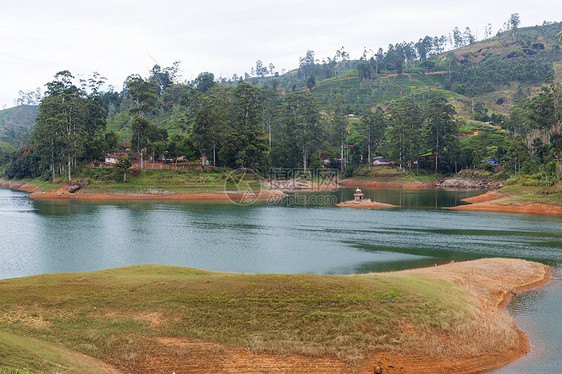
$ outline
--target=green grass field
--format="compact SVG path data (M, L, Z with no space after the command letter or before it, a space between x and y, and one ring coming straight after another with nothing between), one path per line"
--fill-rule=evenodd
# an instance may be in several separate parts
M99 367L99 361L77 359L81 353L106 362L122 363L135 352L142 352L152 340L161 336L179 336L217 342L227 347L251 347L255 352L295 353L313 356L334 355L348 362L355 362L374 350L387 350L399 345L408 345L413 337L404 332L403 326L410 326L409 330L415 334L445 333L452 334L463 329L472 307L462 290L448 282L419 276L388 274L343 276L315 275L261 275L221 273L176 267L145 265L87 273L51 274L0 281L0 373L15 369L37 372L54 372L59 364L67 367L69 372L95 372Z
M559 183L552 186L547 186L533 185L528 182L529 178L520 178L516 182L506 185L495 193L505 197L497 201L498 203L509 204L532 203L539 203L557 205L562 205L562 184Z
M406 169L401 170L397 167L381 166L368 168L367 166L361 166L354 171L353 178L355 180L365 180L380 181L402 183L418 183L429 182L436 179L438 177L432 174L428 175L415 175L415 173Z
M85 192L92 193L160 193L171 192L176 193L187 192L223 192L226 184L228 189L236 187L228 181L230 170L212 170L208 171L196 170L192 170L188 171L179 169L149 170L144 170L136 176L128 175L126 184L122 180L122 174L117 175L113 169L109 168L102 168L104 169L93 170L94 176L87 178L92 182L82 190Z
M87 182L87 186L83 187L82 191L87 193L110 194L150 194L183 193L215 192L220 193L227 191L237 191L237 186L233 183L231 176L238 180L242 174L222 168L203 170L197 169L188 171L180 169L144 170L140 174L132 175L130 171L127 176L127 182L123 183L123 174L114 168L96 168L84 167L73 175L73 183L80 183ZM51 191L62 187L65 182L62 178L52 183L35 179L23 179L27 187L37 187L41 191ZM263 188L253 178L252 173L244 177L244 181L249 187Z

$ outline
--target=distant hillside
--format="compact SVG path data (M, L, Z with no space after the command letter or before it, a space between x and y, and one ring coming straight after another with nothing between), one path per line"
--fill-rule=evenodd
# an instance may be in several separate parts
M0 111L0 142L8 143L15 148L20 148L27 145L28 138L31 131L35 124L35 120L39 113L39 106L22 105ZM4 145L5 150L9 148L5 143Z
M380 105L385 106L391 101L407 95L420 95L425 96L432 92L443 91L444 82L443 73L439 72L426 74L422 73L382 74L373 79L367 80L360 78L356 70L352 70L347 73L330 79L319 82L312 90L312 94L317 100L319 105L324 108L328 107L336 95L340 94L344 97L344 101L349 111L357 114L369 107Z
M461 112L468 115L474 103L480 101L494 113L507 113L517 95L528 95L542 85L547 77L551 76L558 80L562 79L562 55L557 35L562 28L562 22L548 25L523 28L513 31L506 31L492 38L434 56L424 61L418 61L405 65L402 73L383 71L379 74L373 74L367 79L361 78L357 68L361 64L365 65L367 61L353 60L347 62L348 71L331 78L317 82L311 91L322 107L326 108L337 94L342 94L349 111L356 114L370 107L378 105L386 106L392 100L409 95L424 97L439 92L456 101ZM306 81L295 82L298 73L294 71L285 76L277 78L250 79L255 85L272 87L276 79L285 86L290 85L287 81L292 79L298 90L305 90Z
M39 106L31 105L22 105L3 110L0 111L0 129L7 129L14 128L23 127L28 129L33 127L35 123L35 120L39 112Z
M487 114L507 114L515 101L533 94L543 84L548 76L552 76L557 80L562 80L562 54L557 34L562 28L561 22L506 31L488 39L423 59L414 59L400 67L400 74L390 63L381 68L375 59L350 60L327 63L312 62L305 72L302 66L279 76L256 77L246 78L247 82L262 88L272 89L281 95L294 91L306 90L312 75L325 76L329 69L330 79L316 79L311 91L322 110L328 110L336 95L342 94L347 113L360 114L364 111L379 105L386 107L394 100L408 96L423 100L435 95L444 95L454 105L460 117L468 121L476 120L475 108L479 108ZM33 126L39 108L35 106L20 106L0 111L0 140L8 142L17 148L25 143L25 136ZM128 111L132 104L128 95L114 93L116 100L109 102L108 131L118 132L123 139L130 139L131 132ZM170 134L186 132L185 103L167 103L167 109L159 111L151 120L160 127L168 130ZM226 85L236 84L236 81L229 81Z

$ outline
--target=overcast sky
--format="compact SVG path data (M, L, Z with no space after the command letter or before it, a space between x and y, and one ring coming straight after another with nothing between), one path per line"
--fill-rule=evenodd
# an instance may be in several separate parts
M87 76L95 71L108 78L108 83L120 90L127 75L138 73L145 77L156 62L163 67L180 60L183 79L191 80L203 71L211 71L218 77L249 72L259 58L266 64L273 63L277 70L295 68L307 49L315 50L317 58L332 56L343 45L354 59L359 57L364 47L375 49L403 41L415 41L426 35L447 35L456 25L463 30L468 25L481 40L486 24L492 23L494 35L512 13L519 13L522 27L562 20L562 2L554 0L513 1L483 0L370 1L350 0L283 0L279 1L245 0L234 1L216 0L197 1L163 0L96 0L88 1L66 0L0 0L0 108L11 107L20 90L29 91L45 85L59 70L69 70L76 76Z

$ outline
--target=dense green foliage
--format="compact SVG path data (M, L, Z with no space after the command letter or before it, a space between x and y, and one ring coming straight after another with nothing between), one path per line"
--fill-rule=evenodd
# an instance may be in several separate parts
M475 63L470 60L464 60L458 71L453 74L452 82L457 83L454 89L459 93L473 96L494 91L498 85L505 85L511 82L516 81L522 83L540 84L549 76L553 75L552 62L547 58L534 58L529 56L523 52L517 52L513 55L503 56L486 55L479 63Z
M73 76L67 70L55 74L55 80L47 84L48 89L46 97L41 102L39 114L33 136L34 153L40 158L42 168L48 170L52 179L55 179L56 175L67 175L69 182L72 178L71 170L75 167L78 160L86 160L95 159L103 148L101 144L106 124L105 119L106 115L101 98L99 96L97 89L101 83L96 75L91 79L92 94L88 95L72 83Z
M542 85L546 77L553 74L553 64L560 59L556 36L557 24L520 29L516 13L509 20L507 29L493 38L488 31L485 41L477 43L469 30L454 29L451 39L427 36L414 43L398 43L376 53L366 50L359 60L352 60L342 46L333 57L319 61L310 49L299 61L299 69L282 75L260 61L244 79L215 79L212 73L203 72L192 82L179 82L179 64L168 67L153 66L146 78L134 73L126 79L123 91L98 92L103 80L96 74L79 89L69 72L61 72L48 84L32 139L32 147L14 153L15 136L0 138L0 165L6 177L72 178L72 169L81 164L101 161L107 152L129 148L133 151L131 160L135 166L149 160L171 161L179 157L219 167L265 169L272 167L292 168L325 167L338 168L350 175L359 165L371 165L375 159L390 159L395 165L421 172L452 173L467 167L492 168L497 161L513 173L543 170L549 163L558 160L562 139L560 125L560 87L555 82L535 95L531 87ZM501 87L509 93L490 101L489 93ZM507 103L511 110L493 111ZM447 44L460 49L445 52Z

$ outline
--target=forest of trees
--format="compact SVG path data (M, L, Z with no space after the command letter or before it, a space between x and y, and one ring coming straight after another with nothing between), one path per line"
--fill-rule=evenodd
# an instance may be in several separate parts
M163 155L167 158L185 157L193 162L205 159L214 167L247 168L264 171L270 168L336 168L347 174L362 165L371 165L376 157L391 158L399 168L436 173L452 173L466 167L486 166L483 160L492 157L517 172L521 170L536 170L558 159L562 140L560 96L560 84L552 83L533 96L519 88L509 115L488 114L484 105L478 101L472 105L473 119L490 122L501 126L508 131L507 135L491 134L494 145L460 140L459 128L469 126L459 119L455 109L439 90L419 96L406 95L383 106L368 106L352 117L341 94L335 94L327 107L320 108L311 92L316 80L328 78L354 67L365 80L382 72L400 72L403 66L414 61L421 67L433 65L432 57L437 55L452 73L449 82L455 84L455 90L468 96L488 91L493 86L514 81L537 83L553 73L549 58L533 58L527 53L496 57L486 56L476 64L470 59L461 60L451 52L445 53L446 45L462 46L472 44L475 39L470 30L456 28L449 37L425 37L414 43L399 43L373 53L366 50L358 61L352 62L343 47L332 57L319 62L310 50L302 57L296 74L309 88L284 92L271 85L255 86L252 79L217 80L211 72L202 72L191 82L181 82L178 61L170 67L153 66L146 78L134 73L125 80L122 92L111 88L101 92L105 79L95 72L89 79L77 81L69 71L61 71L47 84L45 93L22 94L22 100L35 100L41 95L40 111L28 146L15 151L7 146L0 146L0 172L11 178L36 177L71 180L75 169L92 162L101 162L106 152L128 148L141 162ZM252 73L259 77L275 74L275 65L258 62ZM517 38L519 21L516 13L503 26ZM122 125L108 129L108 120Z
M348 173L358 166L371 164L376 156L391 158L399 168L450 174L465 167L479 166L485 158L495 158L506 164L515 171L552 162L558 157L561 144L560 108L560 85L554 82L534 97L522 99L522 103L513 110L513 118L504 116L502 124L513 134L511 139L489 149L461 145L458 129L461 124L452 105L443 96L437 95L421 100L410 97L395 101L385 110L380 107L365 111L360 118L349 119L341 98L337 96L329 109L321 112L309 90L281 95L272 90L263 90L242 81L235 86L215 84L209 73L203 73L197 78L197 88L174 82L172 70L155 67L147 79L132 74L125 82L125 90L119 93L98 91L104 79L95 73L81 89L73 83L73 76L68 70L57 73L54 80L48 84L30 146L9 154L5 151L0 154L0 162L6 164L4 172L7 177L21 178L41 176L46 179L62 178L71 181L74 168L86 163L103 160L105 152L127 147L144 160L163 154L172 157L185 156L196 163L203 156L214 166L250 168L264 171L271 167L280 168L336 168ZM128 122L132 129L130 138L120 140L117 134L106 130L107 109L112 105L128 105ZM178 130L171 134L155 122L165 111L178 121ZM529 148L521 136L528 136L533 130L540 134ZM548 144L542 141L547 133ZM510 126L514 122L525 125Z
M314 50L308 50L298 59L298 68L294 74L287 74L280 76L271 62L267 67L261 60L256 61L256 66L251 68L251 74L235 75L231 78L221 78L220 82L235 84L238 80L243 79L261 87L268 86L276 90L292 91L304 87L311 87L309 83L329 79L353 70L363 79L372 79L382 74L400 74L411 68L420 68L424 71L431 71L437 68L451 71L448 87L460 85L459 91L472 96L490 91L490 87L496 84L516 80L532 83L540 82L544 77L543 73L551 71L550 61L558 56L559 47L555 46L553 55L529 58L538 51L532 49L531 38L525 33L519 33L520 19L518 13L513 13L497 31L497 35L513 38L525 48L514 56L497 59L494 54L487 55L482 66L473 63L465 66L463 62L470 62L461 56L454 56L461 62L451 66L448 62L453 60L448 55L446 64L442 63L434 57L447 55L448 51L474 44L477 40L472 30L468 27L463 28L455 27L448 35L434 36L427 35L415 41L390 44L385 48L365 48L359 58L353 59L344 46L336 50L333 56L319 58ZM545 22L536 33L551 39L558 32L559 24ZM488 24L485 29L484 40L492 37L492 25ZM473 81L473 77L481 77L477 82Z

